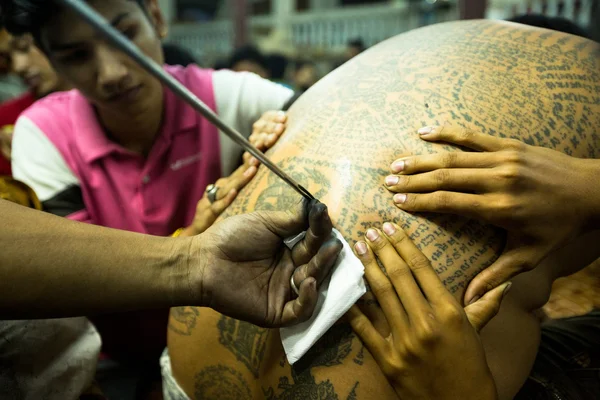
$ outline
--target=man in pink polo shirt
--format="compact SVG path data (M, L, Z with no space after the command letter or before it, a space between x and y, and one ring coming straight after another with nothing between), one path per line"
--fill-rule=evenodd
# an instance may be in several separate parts
M7 20L8 28L14 33L31 33L56 70L75 90L48 96L29 108L16 123L13 141L12 165L15 178L27 184L36 192L46 211L75 220L126 230L162 236L170 235L183 228L183 235L195 235L206 226L196 220L197 207L205 195L205 189L223 176L233 175L219 182L215 200L230 203L237 192L256 173L256 167L248 163L236 171L242 151L221 133L131 60L99 38L94 30L75 15L51 1L25 0L27 11ZM205 70L192 65L186 68L166 66L167 71L191 90L227 122L249 136L253 125L265 111L281 109L293 95L292 91L248 73ZM161 38L166 35L166 26L156 0L90 0L89 4L129 38L148 56L162 64ZM128 353L138 359L145 354L156 360L165 343L166 312L157 315L126 314L107 320L95 319L107 350L114 344L114 354ZM16 0L8 3L18 7Z

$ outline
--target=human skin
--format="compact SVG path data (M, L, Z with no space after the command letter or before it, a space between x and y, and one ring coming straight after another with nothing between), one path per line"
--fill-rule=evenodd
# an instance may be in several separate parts
M500 137L510 137L539 146L551 148L576 157L597 158L600 147L600 137L593 131L600 123L598 46L592 42L570 35L502 22L472 21L437 25L405 33L365 52L320 81L290 108L287 130L268 156L328 206L334 225L352 245L369 229L389 220L402 226L432 264L446 288L460 301L470 279L496 259L502 250L505 237L503 230L457 216L410 214L396 208L383 183L391 162L407 154L424 154L460 150L452 146L424 142L416 132L423 126L459 125ZM169 350L174 377L191 398L279 398L292 399L315 398L397 398L395 393L370 355L345 322L334 326L293 369L285 360L278 331L257 328L206 310L188 307L172 309L169 327ZM546 302L552 280L566 272L565 261L572 270L585 266L594 259L587 244L599 239L589 236L572 243L531 272L516 277L497 317L481 332L486 356L502 400L512 398L523 384L533 364L539 340L539 323L534 312ZM227 212L227 216L254 210L280 210L298 199L294 192L262 167L253 181L239 195Z

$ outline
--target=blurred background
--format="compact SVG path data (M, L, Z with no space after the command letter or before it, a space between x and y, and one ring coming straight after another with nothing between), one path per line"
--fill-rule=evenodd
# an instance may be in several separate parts
M539 14L551 17L559 16L572 21L584 28L594 28L591 23L592 8L597 7L597 0L378 0L159 0L170 23L170 33L167 41L189 51L198 63L206 67L229 68L235 67L231 61L243 64L236 69L249 69L273 80L293 81L293 74L308 63L317 71L304 74L316 73L323 75L358 52L392 36L424 25L460 19L477 18L508 19L525 14ZM260 66L263 71L248 63L247 58ZM235 49L241 49L240 54L234 54Z

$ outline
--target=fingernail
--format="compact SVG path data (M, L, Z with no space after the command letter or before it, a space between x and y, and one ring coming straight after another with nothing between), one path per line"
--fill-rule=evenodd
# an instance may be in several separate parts
M430 126L429 126L418 129L418 133L421 135L426 135L431 133L434 131L434 127Z
M365 242L360 241L355 244L355 247L356 251L359 255L363 255L367 253L367 246Z
M366 236L369 240L373 242L379 239L379 235L377 231L373 229L369 229L366 234Z
M399 178L398 176L390 175L392 176L387 176L385 179L385 183L387 186L391 186L396 185L399 183Z
M480 294L475 296L468 302L468 306L469 305L474 303L481 298Z
M397 160L399 161L395 161L391 166L392 171L395 173L399 173L403 171L405 167L405 161L403 160Z
M285 118L286 116L286 112L282 111L279 111L278 113L278 117L281 118Z
M387 222L383 224L383 231L388 235L392 235L396 233L396 229L393 225L393 224Z
M393 201L397 204L403 204L405 203L407 198L406 194L397 194L393 196Z
M508 293L510 290L512 286L512 282L508 282L505 287L503 291L502 297L504 298Z

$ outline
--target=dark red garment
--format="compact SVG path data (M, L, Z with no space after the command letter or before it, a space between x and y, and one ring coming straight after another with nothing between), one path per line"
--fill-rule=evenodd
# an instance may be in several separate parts
M6 125L14 125L20 114L33 104L37 99L30 93L26 94L13 100L0 104L0 128ZM6 175L11 176L11 167L10 162L0 155L0 175Z

